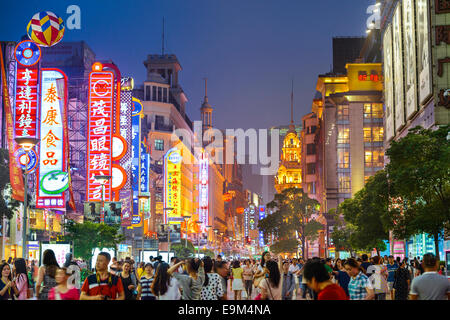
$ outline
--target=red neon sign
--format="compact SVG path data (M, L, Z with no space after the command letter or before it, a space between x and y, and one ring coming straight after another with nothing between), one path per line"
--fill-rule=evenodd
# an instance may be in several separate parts
M37 95L38 69L35 67L19 67L18 65L16 80L16 90L15 123L15 137L36 137L37 129L37 125L36 121L37 117Z
M87 176L87 201L102 201L102 185L93 178L98 175L112 175L112 126L113 118L114 74L109 71L99 71L91 71L89 78L89 118L88 139ZM105 185L105 201L111 201L111 178Z

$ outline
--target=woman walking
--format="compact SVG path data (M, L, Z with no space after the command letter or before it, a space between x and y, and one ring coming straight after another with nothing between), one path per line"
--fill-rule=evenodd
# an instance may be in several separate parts
M258 294L260 290L259 287L260 282L264 279L265 273L265 264L269 261L271 260L271 256L270 252L267 251L262 254L261 261L257 268L256 273L255 272L253 283L256 289L256 290Z
M156 296L158 300L180 300L181 298L180 288L180 284L177 279L173 278L168 272L169 266L167 263L163 262L158 264L155 277L152 286L152 293Z
M401 263L399 268L395 271L394 276L393 291L394 289L394 299L397 300L408 300L409 286L410 286L411 278L409 270L407 268L407 258L405 258Z
M43 265L39 269L38 273L38 277L36 285L36 295L39 300L48 300L48 295L51 289L57 285L55 278L57 269L59 268L54 252L50 249L44 250L43 259Z
M265 278L261 282L259 286L261 290L261 300L282 300L282 289L283 283L281 275L282 263L282 259L280 255L278 258L278 263L272 260L266 261L265 266Z
M134 273L130 273L131 267L130 261L125 261L123 265L123 271L119 272L117 272L117 274L121 279L124 290L125 296L125 300L136 300L136 296L135 292L137 287L137 281L136 277Z
M0 266L1 281L0 282L0 300L15 300L15 295L18 295L19 293L14 281L12 281L12 274L10 266L8 263L5 263Z
M388 274L387 267L382 264L382 259L378 256L374 256L373 261L374 265L372 266L374 271L370 278L369 278L372 282L374 289L375 296L375 300L386 300L386 294L389 290L388 289L387 280Z
M246 291L247 296L247 300L251 299L253 285L253 281L254 269L252 265L251 267L250 260L246 259L244 263L246 264L243 267L243 271L242 276L243 274L244 287Z
M25 259L21 258L17 258L14 263L15 271L15 284L18 291L19 292L15 295L17 296L17 300L26 300L28 297L28 289L31 289L31 285L29 281L26 264Z
M374 296L374 292L372 284L368 277L363 273L359 264L354 258L348 258L345 263L344 266L347 272L351 279L348 285L350 300L373 300Z
M156 300L156 298L152 292L151 288L153 280L154 280L153 275L153 266L151 263L147 263L144 267L144 273L140 279L140 282L138 286L138 290L137 299L140 300Z
M201 293L201 300L218 300L224 296L224 292L220 277L218 274L213 272L213 261L210 257L206 256L203 260L205 275L205 279Z
M200 300L201 296L201 292L205 281L205 276L203 264L201 260L192 258L185 261L176 264L169 268L168 273L179 281L182 289L182 300ZM178 268L183 264L186 268L188 275L181 274L177 272Z
M235 260L233 263L232 272L233 279L232 284L232 289L234 293L235 300L241 300L242 292L243 289L244 291L243 281L242 279L243 269L241 268L239 260Z
M48 296L49 300L79 300L80 294L78 289L74 287L69 288L67 284L68 278L73 274L68 269L64 267L65 268L59 268L56 272L55 279L57 283L57 286L53 287L50 291Z

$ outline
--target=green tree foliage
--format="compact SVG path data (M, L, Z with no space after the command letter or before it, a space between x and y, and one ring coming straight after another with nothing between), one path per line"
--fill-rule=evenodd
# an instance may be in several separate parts
M101 248L116 249L117 245L124 241L125 237L120 233L119 235L120 225L109 225L102 223L95 223L88 221L84 221L84 223L77 223L72 220L70 220L64 225L65 231L64 241L69 241L73 242L74 248L74 255L83 259L89 264L94 252L95 248Z
M355 227L350 224L345 222L343 218L335 208L329 210L328 214L333 217L334 221L333 231L330 236L332 240L336 250L336 252L341 251L354 251L350 241L350 236L354 231Z
M281 240L272 245L270 248L271 251L277 254L284 253L296 253L298 249L298 241L295 239L287 239L285 240Z
M11 219L14 213L14 211L20 204L20 202L15 200L10 197L4 195L11 192L10 180L9 171L9 151L6 149L0 149L0 219L4 218Z
M273 234L278 241L296 239L295 232L300 236L302 247L302 252L305 253L305 245L306 237L314 237L318 230L318 222L310 219L312 214L315 213L315 209L319 204L316 200L308 198L307 194L301 189L297 188L284 189L281 193L276 194L273 201L267 204L267 208L273 210L273 213L269 215L258 223L259 230L263 232L266 240Z
M371 251L374 247L379 255L379 250L385 250L386 246L383 240L389 240L389 218L388 211L390 200L387 176L385 170L380 170L373 176L369 178L364 188L357 192L353 198L345 200L339 207L339 212L341 212L346 222L351 224L354 228L350 234L350 243L354 249L358 249Z
M398 141L393 141L386 153L390 160L386 167L389 178L390 186L396 189L391 191L392 197L401 199L401 206L390 211L394 234L400 238L406 238L418 233L428 233L434 237L436 252L439 256L438 242L443 233L444 226L450 222L450 141L446 139L450 130L450 125L440 127L438 130L430 130L419 127L410 130L409 134Z
M181 259L186 259L193 256L195 251L195 249L191 241L188 240L187 245L187 249L185 246L185 240L180 243L178 243L171 245L171 251L174 251L175 256Z

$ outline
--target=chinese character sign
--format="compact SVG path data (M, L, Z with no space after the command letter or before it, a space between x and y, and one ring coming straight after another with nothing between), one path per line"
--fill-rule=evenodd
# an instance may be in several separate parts
M37 95L38 75L38 71L37 67L17 67L16 81L15 110L15 137L36 137L37 127Z
M265 206L260 206L259 209L259 221L260 221L266 217L266 215ZM261 231L259 231L259 245L260 247L264 247L264 233Z
M209 215L208 186L208 162L207 153L203 152L200 159L199 164L199 176L200 174L199 181L199 219L202 223L203 227L206 227L209 223L208 219Z
M133 98L133 108L131 120L132 127L131 160L131 166L132 176L131 180L133 196L133 205L132 209L133 213L132 218L132 227L140 227L142 220L139 210L139 199L138 199L140 188L140 163L141 125L141 115L142 105L139 100Z
M89 113L88 148L87 171L88 175L87 184L87 201L102 201L102 185L94 179L96 175L107 175L111 176L112 172L112 119L114 79L113 73L109 71L94 71L90 73L89 82ZM105 184L104 201L111 201L111 179Z
M182 223L183 219L181 215L181 171L182 157L180 152L177 148L173 148L168 151L164 157L164 172L165 176L164 191L164 202L165 208L172 208L171 210L167 210L164 215L165 223L173 224L177 224Z
M39 164L37 178L38 186L36 207L41 208L65 208L65 196L64 191L57 192L65 189L69 182L69 176L61 173L66 172L66 163L64 155L66 146L63 128L65 122L66 94L66 78L62 71L55 69L43 69L41 77L40 119L39 124L39 135L41 139L39 146Z
M148 193L150 192L149 187L149 171L150 159L150 155L145 144L141 142L140 164L140 193Z

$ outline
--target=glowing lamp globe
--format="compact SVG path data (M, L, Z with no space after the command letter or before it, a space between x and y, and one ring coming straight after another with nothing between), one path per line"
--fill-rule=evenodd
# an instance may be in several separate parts
M49 11L42 11L34 15L30 21L27 26L27 34L30 40L43 47L50 47L58 43L62 40L65 30L64 22L63 22L62 18L58 16L54 13Z

